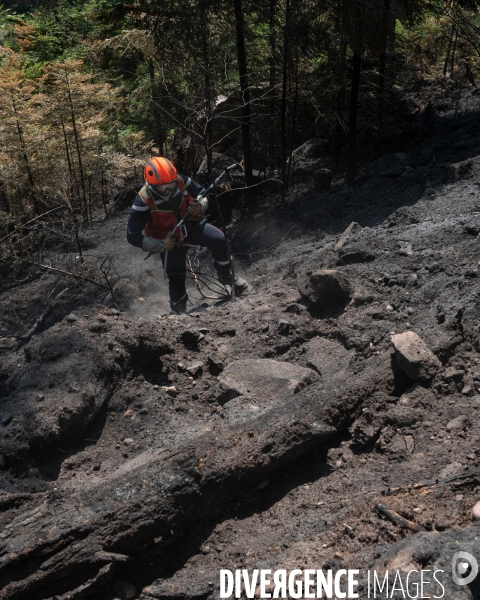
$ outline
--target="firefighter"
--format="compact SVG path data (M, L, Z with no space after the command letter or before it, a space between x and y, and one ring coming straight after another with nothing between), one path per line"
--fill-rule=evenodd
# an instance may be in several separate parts
M153 157L146 165L144 171L145 184L137 195L131 209L127 229L127 239L129 243L151 254L159 253L163 264L165 263L165 252L168 252L167 273L169 283L170 305L173 313L184 313L187 307L186 276L186 259L188 248L181 245L182 232L178 229L172 237L174 226L188 214L185 224L186 232L185 242L206 247L211 251L219 282L225 285L231 285L231 270L225 237L222 231L207 223L205 215L208 205L208 199L203 196L205 188L186 176L179 174L172 162L163 157ZM238 295L247 290L248 285L245 280L237 276L235 280L235 291Z

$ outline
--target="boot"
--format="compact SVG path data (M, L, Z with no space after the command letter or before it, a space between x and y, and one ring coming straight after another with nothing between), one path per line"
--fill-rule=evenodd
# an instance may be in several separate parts
M222 284L226 286L231 286L231 274L230 267L225 268L217 269L217 275L218 281ZM238 276L235 276L235 294L241 294L248 289L248 282L244 279Z
M170 302L171 314L182 314L186 312L187 310L187 304L188 296L185 294L179 301L175 303L171 301Z

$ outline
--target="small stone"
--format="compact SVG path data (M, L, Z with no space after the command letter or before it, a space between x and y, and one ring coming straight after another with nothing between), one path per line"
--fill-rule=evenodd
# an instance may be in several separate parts
M406 446L409 453L413 455L415 444L413 436L409 435L408 435L404 437Z
M120 449L121 447L122 446L118 443L116 443L115 447L117 448L115 449Z
M465 385L462 390L462 394L466 395L470 395L472 392L472 387L469 385Z
M290 324L288 321L284 320L280 320L278 324L277 330L280 336L281 335L288 335L290 328Z
M335 468L341 468L343 465L343 461L341 460L337 460L335 463Z
M115 583L115 591L120 600L134 600L137 594L136 588L131 583L124 580L116 580Z
M408 377L414 381L426 382L432 379L435 374L440 370L442 366L439 360L429 349L421 338L416 333L409 331L392 336L391 340L395 350L396 359L401 369L406 373Z
M419 514L422 512L422 508L418 507L415 507L413 510L414 513Z
M64 318L69 322L73 322L78 321L78 317L73 313L71 313Z
M159 385L155 385L157 384L153 385L153 389L156 390L160 389L159 388Z
M480 381L474 381L474 383L473 384L475 389L480 389Z
M476 458L475 452L474 454L473 452L466 455L467 460L468 459L471 460L475 460Z
M170 386L172 387L167 387L165 390L167 394L171 397L176 398L178 395L178 391L176 387L174 386Z
M475 520L480 520L480 501L479 501L473 506L472 511L472 518Z
M203 554L209 554L210 552L210 547L208 546L204 546L201 550Z
M339 552L335 552L335 558L342 559L343 559L343 555Z
M458 502L463 500L463 496L462 494L458 494L455 496L455 500Z
M201 374L202 372L203 364L201 361L197 361L185 367L187 372L188 372L190 376L195 377Z
M6 414L1 417L0 421L3 426L8 426L9 424L12 420L12 415L10 414Z
M185 365L181 362L179 362L177 366L178 369L181 370L185 370Z
M42 394L38 394L37 397L37 401L43 401L45 398L46 397Z
M149 412L148 408L144 407L139 410L139 414L144 415L150 414L149 413Z
M96 333L99 333L105 330L105 324L100 322L101 321L96 321L89 326L89 331Z
M363 459L360 459L360 463L362 464L366 464L367 460L365 458L361 458Z
M412 315L414 314L414 309L410 307L407 310L407 314L411 316Z
M134 443L134 440L131 438L125 438L123 441L126 446L130 445Z
M92 466L92 470L95 471L99 471L101 467L101 463L97 462L99 463L94 463Z
M121 314L120 311L115 308L111 308L110 311L111 309L111 314L117 316Z
M386 310L389 311L393 311L394 309L389 303L386 307Z
M130 409L124 413L124 418L133 418L134 416L134 411Z
M449 432L457 430L465 430L470 424L468 417L465 415L459 415L448 423L446 427L446 431Z
M214 353L209 354L208 359L208 365L216 371L219 372L223 371L224 367L223 361L218 353L212 352Z

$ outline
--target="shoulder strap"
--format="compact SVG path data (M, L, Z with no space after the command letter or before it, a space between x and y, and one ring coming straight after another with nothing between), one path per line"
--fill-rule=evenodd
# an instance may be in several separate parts
M156 212L158 210L152 197L151 194L150 190L148 190L147 186L145 186L139 191L139 195L142 200L152 211L152 212Z
M188 176L186 182L185 182L182 176L178 174L177 178L177 182L178 188L182 194L183 196L187 196L189 193L186 189L186 187L190 184L191 180Z

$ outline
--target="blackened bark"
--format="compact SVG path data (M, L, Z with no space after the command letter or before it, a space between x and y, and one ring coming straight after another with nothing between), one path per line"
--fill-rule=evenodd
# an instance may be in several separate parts
M251 188L253 184L252 169L253 168L250 132L250 92L248 82L248 75L245 42L245 35L244 18L242 0L233 0L235 17L237 52L237 56L240 85L242 96L242 122L241 126L242 136L242 143L244 158L245 179L247 187ZM248 213L251 215L254 205L254 196L253 189L249 189L246 194L248 203Z
M358 103L360 83L361 64L362 60L359 52L355 51L353 56L352 67L353 71L352 78L350 104L348 140L347 184L351 185L355 177L356 169L356 139L357 129Z

